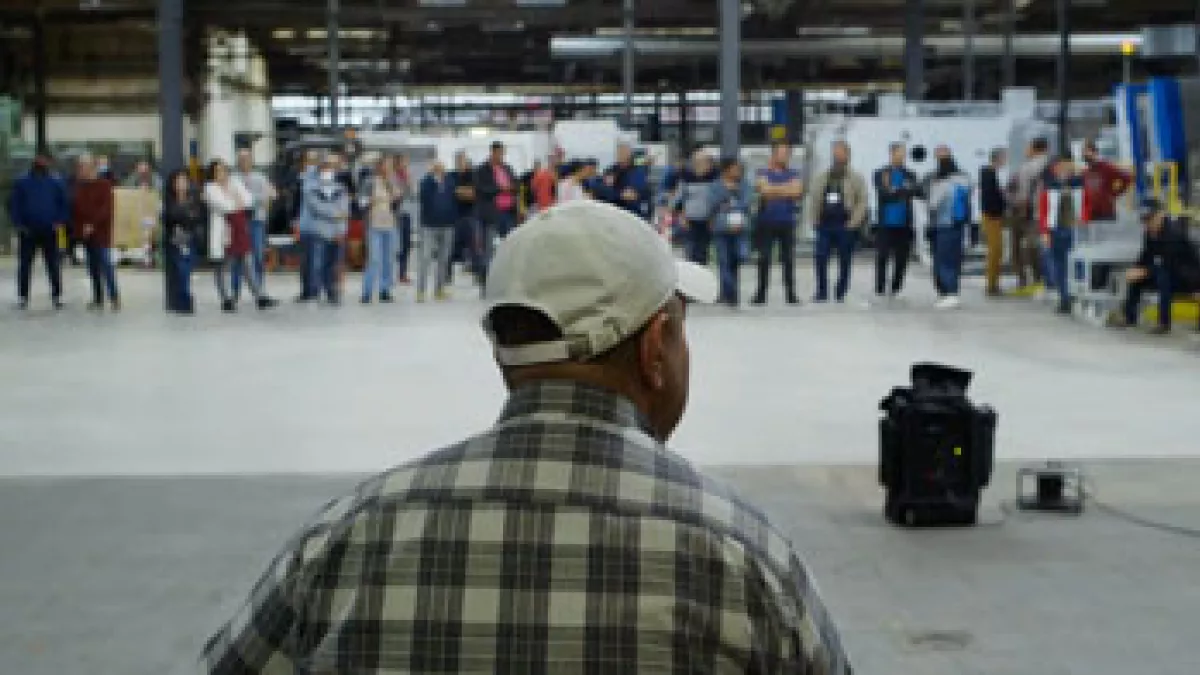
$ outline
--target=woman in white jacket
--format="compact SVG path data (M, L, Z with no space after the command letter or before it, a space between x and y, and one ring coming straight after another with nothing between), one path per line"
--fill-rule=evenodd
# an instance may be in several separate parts
M263 292L262 279L258 278L253 263L248 211L253 200L249 192L221 160L215 160L208 167L206 184L204 190L204 199L209 211L209 228L208 245L210 258L220 263L216 270L216 284L221 297L223 312L235 312L237 299L231 291L231 280L235 268L246 279L259 309L268 309L279 304Z

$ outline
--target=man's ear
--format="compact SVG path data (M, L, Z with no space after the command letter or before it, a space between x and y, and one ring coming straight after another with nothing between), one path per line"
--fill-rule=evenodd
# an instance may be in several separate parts
M666 384L665 356L667 336L669 328L669 319L666 313L660 312L648 323L639 342L639 370L642 379L647 388L653 391L660 391Z

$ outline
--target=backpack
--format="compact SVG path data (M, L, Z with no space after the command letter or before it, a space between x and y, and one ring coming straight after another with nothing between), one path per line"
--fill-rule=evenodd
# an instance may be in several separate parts
M962 224L970 221L971 217L971 191L968 186L957 183L955 183L952 189L951 200L951 215L955 224Z

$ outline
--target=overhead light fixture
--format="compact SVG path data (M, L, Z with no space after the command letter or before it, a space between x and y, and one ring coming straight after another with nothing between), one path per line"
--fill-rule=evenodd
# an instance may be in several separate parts
M566 6L568 0L515 0L514 4L518 7L527 8L561 8Z
M296 31L293 29L275 29L272 33L272 38L278 40L291 40L296 38Z
M419 5L422 7L442 8L465 7L467 4L467 0L420 0Z

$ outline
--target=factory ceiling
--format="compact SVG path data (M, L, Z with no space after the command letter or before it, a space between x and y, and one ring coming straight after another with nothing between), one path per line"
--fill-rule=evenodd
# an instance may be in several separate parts
M389 94L405 88L476 85L565 84L581 88L614 88L619 85L619 58L555 59L549 46L554 36L619 36L622 23L622 0L339 0L343 81L353 93ZM743 36L747 40L823 41L831 46L828 54L753 52L744 59L747 86L808 82L896 81L902 70L896 54L838 53L838 39L894 38L902 34L905 0L744 0ZM38 14L45 20L50 75L116 78L155 72L154 18L157 0L0 0L0 26L10 53L0 59L0 88L28 68L31 23ZM212 30L246 34L267 56L273 89L280 92L321 92L327 84L327 0L185 0L190 77L197 78L204 68L201 39ZM1072 0L1071 28L1087 32L1136 32L1142 25L1196 21L1196 0ZM639 37L703 40L716 34L717 0L636 0L635 11ZM640 87L706 87L716 82L716 64L711 56L668 55L638 60ZM937 37L962 33L965 0L924 0L927 34ZM1018 32L1044 34L1055 30L1055 0L1015 0ZM1081 57L1077 77L1106 87L1120 67L1120 54ZM996 35L1002 29L1009 0L974 0L976 24L981 33ZM953 59L931 54L928 65L931 85L952 88L957 77ZM1046 85L1054 70L1029 57L1017 71L1020 84ZM998 81L999 62L985 54L979 61L981 94ZM1149 72L1181 64L1143 64Z

